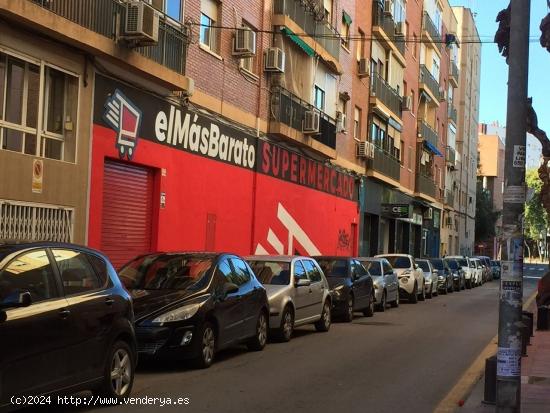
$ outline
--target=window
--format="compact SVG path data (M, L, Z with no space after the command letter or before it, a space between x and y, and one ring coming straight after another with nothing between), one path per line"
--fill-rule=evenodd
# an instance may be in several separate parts
M341 39L342 45L347 49L349 49L351 26L352 21L350 16L344 11L342 13L342 20Z
M14 259L0 274L0 301L15 301L23 290L30 292L33 303L59 297L53 270L45 250L37 250L20 255Z
M319 269L312 260L303 260L302 262L308 274L309 279L313 282L318 282L322 280L322 277Z
M200 43L216 53L218 50L218 31L216 27L212 27L218 23L219 5L215 0L201 0L200 32Z
M333 0L323 0L324 11L326 20L329 22L331 22L332 11L333 7Z
M71 162L75 162L79 78L69 74L42 64L35 64L18 59L0 52L0 148L32 155ZM42 111L43 125L38 127L39 111ZM43 79L44 88L40 90L40 84ZM41 73L45 75L41 80Z
M440 64L439 60L434 57L433 61L432 70L431 72L436 81L439 82L440 76Z
M106 285L108 278L108 274L107 265L105 261L99 257L94 255L87 254L87 257L91 263L94 269L96 274L99 278L101 286Z
M362 112L360 108L356 107L354 109L354 119L353 136L355 139L360 140L361 126L361 118Z
M72 250L66 250L56 249L52 250L62 281L64 291L66 295L70 295L88 292L100 288L99 280L84 253Z
M360 39L357 43L356 49L356 53L357 61L360 61L363 57L364 59L365 41L365 35L363 31L359 29L359 35Z
M247 266L244 261L238 258L231 258L230 260L233 266L234 271L232 277L232 282L238 286L245 284L250 281L251 277L250 273Z
M173 19L177 21L182 21L182 0L165 0L165 11L166 15Z
M256 73L256 56L253 56L249 57L240 59L240 67L245 70L252 73ZM244 20L241 25L250 29L253 31L256 31L256 29L246 22Z
M302 265L301 261L297 260L294 264L294 276L295 280L307 279L308 277L303 265Z
M401 23L405 21L406 19L406 5L404 1L405 0L394 0L393 3L393 8L392 12L395 23Z
M404 162L404 158L402 150L405 146L404 142L405 141L401 140L399 149L397 149L396 154L397 155L396 157L400 162L403 166Z
M414 114L416 98L415 97L415 92L412 88L410 93L411 99L411 113Z
M325 107L325 91L319 87L320 86L315 85L314 92L314 106L318 109L322 111L324 111Z

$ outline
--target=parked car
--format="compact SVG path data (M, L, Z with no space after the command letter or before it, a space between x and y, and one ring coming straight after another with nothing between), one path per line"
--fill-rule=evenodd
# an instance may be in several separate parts
M484 268L484 280L485 282L490 281L493 279L493 275L491 263L491 259L489 257L485 256L476 256L475 258L480 259L481 263Z
M90 390L99 395L120 401L131 393L137 359L132 302L130 295L123 287L109 260L102 254L94 250L70 244L52 243L35 243L0 246L0 338L2 353L0 360L0 410L15 408L10 403L10 396L34 396L60 392L67 393Z
M361 311L366 316L371 317L374 313L374 291L372 278L360 262L353 258L343 257L318 256L312 258L316 259L326 277L331 290L334 316L343 316L345 321L351 322L355 311Z
M429 260L425 259L417 259L416 262L423 271L427 290L426 294L428 299L438 295L438 273Z
M328 331L331 323L331 310L332 306L329 285L317 262L310 258L297 256L250 256L245 258L262 284L266 288L269 303L270 313L269 324L275 336L282 341L289 341L295 327L307 324L314 324L318 331Z
M373 280L375 295L375 304L378 310L382 312L387 308L387 302L393 307L399 307L399 281L396 273L387 259L381 258L357 258L367 270L371 276Z
M493 273L493 279L500 279L501 275L500 261L492 260L491 262Z
M217 351L238 343L246 343L250 350L258 351L263 349L267 340L269 309L266 291L245 261L236 255L228 254L179 252L166 253L160 252L137 257L125 265L120 271L120 278L133 295L139 356L146 358L154 357L172 360L190 359L196 367L205 368L211 365Z
M439 258L430 258L429 260L433 266L437 270L438 280L438 291L444 294L451 293L454 291L453 282L454 282L452 273L447 263L443 259Z
M464 274L465 282L465 287L468 289L475 287L475 272L470 266L469 258L464 256L449 256L445 258L457 260L456 261L461 268Z
M375 256L375 258L386 258L397 273L399 279L400 289L400 294L408 298L409 302L414 303L425 300L425 283L423 271L416 263L414 258L410 255L406 254L385 254Z
M453 276L453 286L455 291L465 290L466 284L464 272L461 265L457 261L456 259L450 258L445 258L444 260L448 265Z
M476 280L476 285L478 286L482 285L485 281L484 276L484 269L483 265L479 259L477 258L470 258L470 267L474 269Z

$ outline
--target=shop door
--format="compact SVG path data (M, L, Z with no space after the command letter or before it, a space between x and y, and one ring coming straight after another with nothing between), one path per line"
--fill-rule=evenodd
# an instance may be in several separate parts
M134 257L151 251L152 225L153 174L150 169L135 166L113 161L106 161L104 169L104 182L103 195L101 249L110 259L116 269Z

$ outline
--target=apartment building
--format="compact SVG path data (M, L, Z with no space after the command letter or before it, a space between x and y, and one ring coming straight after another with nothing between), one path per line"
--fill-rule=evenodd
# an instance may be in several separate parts
M456 166L458 178L455 207L458 217L459 254L469 255L474 252L475 232L476 188L478 156L477 152L479 113L481 51L479 36L472 11L463 7L452 7L457 20L459 38L469 40L461 45L458 52L458 67L460 71L459 86L456 90L454 99L457 107L458 119L456 139L456 147L457 155Z
M478 179L477 185L490 194L490 198L492 202L493 210L502 212L503 206L504 176L505 148L505 128L498 125L498 123L492 124L479 124L479 131L478 152L479 156L478 169L477 175ZM496 236L488 240L484 240L476 245L476 251L483 255L489 255L496 259L499 255L499 239L502 229L502 216L496 221Z

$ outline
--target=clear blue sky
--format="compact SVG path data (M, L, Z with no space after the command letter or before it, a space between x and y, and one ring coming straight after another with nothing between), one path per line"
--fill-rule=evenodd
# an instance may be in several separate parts
M550 133L550 53L543 49L538 42L540 35L539 25L543 17L548 13L547 2L543 0L531 0L531 38L537 38L536 42L530 42L529 95L533 97L534 105L538 115L540 127ZM496 43L484 43L482 47L481 80L480 113L480 123L490 123L497 121L505 126L506 118L507 84L508 68L503 57L499 55ZM510 0L450 0L451 5L469 7L473 12L477 13L476 20L478 31L482 41L492 41L497 28L496 17L499 11L508 6Z

